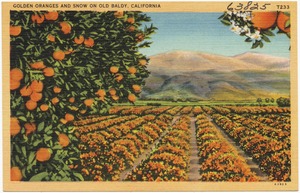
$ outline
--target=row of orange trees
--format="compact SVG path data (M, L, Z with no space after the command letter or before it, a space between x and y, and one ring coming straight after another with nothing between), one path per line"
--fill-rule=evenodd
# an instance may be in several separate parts
M131 171L127 176L125 180L130 181L185 181L189 179L187 174L189 165L189 159L190 145L189 143L191 135L189 131L190 123L190 118L187 116L181 116L174 124L170 130L163 136L159 142L156 147L146 159Z
M157 29L152 26L142 28L142 23L150 21L149 17L140 12L98 12L84 11L53 12L11 11L10 16L10 94L11 116L10 121L11 143L11 181L26 180L39 181L43 180L60 181L83 180L82 175L67 166L79 162L79 152L77 146L77 140L73 133L72 121L83 115L99 114L107 112L112 102L135 102L144 84L144 80L149 74L146 68L149 59L139 52L139 48L148 47L151 43L145 40Z
M260 166L262 170L268 174L269 180L276 181L290 181L291 169L291 149L290 132L279 129L269 127L258 122L250 119L243 118L242 116L228 115L221 115L217 113L213 113L211 118L215 121L217 125L224 129L224 131L238 143L242 149L252 157Z
M241 157L238 153L219 132L215 126L209 121L206 115L201 114L197 116L196 129L197 143L199 150L200 163L200 167L201 181L238 181L243 182L248 181L259 181L259 178L253 173L251 171L244 158Z

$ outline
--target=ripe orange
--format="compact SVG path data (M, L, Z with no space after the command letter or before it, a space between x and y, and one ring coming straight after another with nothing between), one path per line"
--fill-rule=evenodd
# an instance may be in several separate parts
M115 66L111 66L113 67L110 67L110 72L113 73L113 74L118 72L119 70L119 68Z
M127 22L131 24L135 23L135 21L134 17L129 17L127 20Z
M84 41L85 40L83 36L81 34L78 39L77 37L74 38L74 42L77 44L82 44Z
M124 16L124 11L116 11L114 14L114 15L116 18L120 18Z
M116 90L113 88L109 89L110 96L111 95L113 96L116 95Z
M52 152L51 151L49 148L39 148L36 153L36 160L40 162L44 162L48 161L51 157Z
M42 81L34 80L32 81L30 86L33 92L42 92L43 88L43 82Z
M15 80L13 81L18 81L22 80L24 76L22 71L18 68L14 68L10 70L10 79Z
M39 24L43 23L45 18L44 15L39 16L38 14L33 14L31 17L32 22L34 22L38 24Z
M68 22L64 21L65 22L60 22L61 31L65 34L67 34L71 33L72 26L71 28L71 26Z
M84 40L84 43L86 47L93 47L94 45L94 40L92 38L88 38Z
M100 89L96 92L96 96L97 95L102 97L106 95L106 91L104 89Z
M30 96L32 92L32 90L30 86L24 86L21 90L20 88L20 92L21 96Z
M138 85L132 85L133 90L137 93L141 92L141 87Z
M55 73L53 68L52 67L48 67L44 69L43 72L46 77L50 77L54 76Z
M88 107L92 106L92 105L94 101L95 100L91 98L89 99L84 100L84 104Z
M31 64L30 63L31 68L39 70L43 69L47 66L45 66L43 61L37 61L39 62L35 62Z
M15 90L19 88L20 86L20 81L17 81L10 79L10 90Z
M46 104L42 104L40 107L41 111L45 111L44 112L48 110L49 108L50 107Z
M139 59L139 63L141 66L145 66L147 64L147 60L145 59Z
M65 120L68 121L73 121L74 120L74 116L72 114L66 113L65 116Z
M26 135L28 135L33 132L36 131L36 124L34 123L25 123L24 126L26 131Z
M11 181L21 181L23 177L22 174L21 169L20 171L19 167L12 167L10 171L10 177Z
M21 26L10 26L10 35L13 36L19 36L20 35L22 30Z
M13 136L17 135L21 130L21 127L19 121L16 117L10 117L10 134Z
M42 93L36 92L32 92L31 96L30 94L30 99L35 102L37 102L41 100L42 98Z
M60 101L58 97L55 97L51 99L52 104L55 105Z
M62 124L66 124L68 121L62 118L61 117L60 121Z
M36 109L37 105L37 102L30 100L28 100L25 105L28 110L32 110Z
M54 11L53 12L49 12L45 14L45 16L46 20L53 21L57 20L58 18L58 12Z
M135 102L136 100L136 96L134 94L130 93L128 96L128 100L131 102Z
M130 74L135 74L137 72L136 68L132 66L133 67L129 67L128 70Z
M60 93L62 89L60 87L56 86L54 86L53 89L54 93L58 94L59 93Z
M50 34L47 36L47 39L51 42L55 42L55 36L54 36Z
M144 34L140 34L142 33L136 35L136 41L139 42L143 41L145 37Z
M253 26L260 29L264 29L263 30L271 28L275 23L277 18L277 12L254 12L252 13L253 19L252 17Z
M112 99L116 101L119 100L119 96L115 95L114 96L113 94Z
M72 103L76 102L75 101L75 99L76 98L73 97L69 98L69 102Z
M68 146L70 142L69 137L65 134L59 134L58 137L59 144L63 147L67 147Z
M56 50L55 52L54 50L53 57L56 61L57 60L61 61L62 60L65 58L65 54L64 51L60 50Z
M285 28L286 21L287 22L290 18L289 16L282 12L280 12L277 19L277 27L282 31L286 33L289 33L290 31L290 27Z
M135 26L131 25L132 26L128 27L128 31L131 32L135 31Z
M124 78L122 74L118 73L117 73L115 78L117 82L119 82Z

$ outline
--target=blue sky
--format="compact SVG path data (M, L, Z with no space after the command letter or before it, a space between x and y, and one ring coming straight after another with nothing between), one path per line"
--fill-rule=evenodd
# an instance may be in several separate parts
M250 51L289 58L289 53L290 39L284 34L277 34L274 37L270 37L271 43L265 43L263 48L251 49L251 44L243 41L247 38L237 35L230 31L229 27L222 24L217 18L223 13L147 13L152 19L151 23L158 28L157 33L152 35L152 39L153 43L150 48L145 48L140 51L149 56L165 52L176 50L185 50L206 52L228 56L231 56Z

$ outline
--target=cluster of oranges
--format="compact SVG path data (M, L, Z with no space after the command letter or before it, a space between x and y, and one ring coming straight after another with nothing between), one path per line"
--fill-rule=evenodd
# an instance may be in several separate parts
M265 42L271 42L268 36L274 36L274 30L276 29L278 33L284 33L290 39L291 27L290 12L274 11L268 11L264 12L256 11L244 11L234 12L228 11L230 12L226 12L221 16L219 18L224 25L230 26L230 30L239 35L246 37L245 42L252 43L252 49L259 48L257 47L263 48Z
M24 77L24 75L22 71L23 70L21 70L18 68L13 68L12 70L11 68L10 75L10 88L11 90L15 90L19 88L21 83L20 82Z
M94 43L94 39L90 37L85 39L83 35L78 36L80 37L75 37L74 40L75 43L79 45L83 44L82 43L87 47L93 47L95 42Z
M264 30L267 30L271 28L275 25L283 32L286 33L290 33L290 25L287 25L287 23L290 19L290 17L287 13L281 12L253 12L252 17L253 17L251 21L253 22L254 27Z

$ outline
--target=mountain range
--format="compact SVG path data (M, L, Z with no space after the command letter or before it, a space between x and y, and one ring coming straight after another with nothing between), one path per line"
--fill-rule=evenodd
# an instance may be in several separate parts
M173 51L155 55L150 57L150 62L147 69L152 73L147 79L141 95L143 99L161 99L176 100L180 99L201 100L252 100L261 97L261 98L270 97L276 98L280 96L289 96L290 88L290 63L289 59L252 52L248 52L234 56L223 56L209 53L186 51Z

